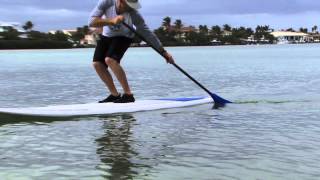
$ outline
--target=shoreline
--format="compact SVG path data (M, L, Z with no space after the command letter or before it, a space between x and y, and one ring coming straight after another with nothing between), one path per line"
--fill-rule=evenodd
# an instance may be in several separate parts
M316 44L320 44L320 43L302 43L300 44L256 44L238 45L211 45L193 46L165 46L165 48L180 48L195 47L193 48L202 47L230 47L241 46L245 47L263 46L275 46L280 45L278 46L289 45L305 45ZM48 49L0 49L0 52L7 51L35 51L33 50L42 51L48 51L53 50L51 51L60 50L71 50L88 49L93 49L96 47L88 47L86 48L66 48ZM129 48L149 48L149 46L132 46Z

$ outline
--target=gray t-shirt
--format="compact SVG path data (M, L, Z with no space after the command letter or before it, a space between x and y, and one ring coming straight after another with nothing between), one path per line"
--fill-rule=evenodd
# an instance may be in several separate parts
M149 29L140 13L136 10L131 10L133 11L123 13L124 18L126 23L131 26L135 26L137 31L138 32L151 42L157 49L161 49L162 45L161 43L154 33ZM90 25L94 17L101 17L106 16L104 17L108 19L110 18L114 18L118 15L116 11L116 6L117 0L99 0L98 4L96 6L90 16L89 23ZM105 26L103 28L103 33L102 35L109 37L123 36L131 38L135 37L134 36L134 34L127 28L123 25L122 24L118 24L118 25L111 26L113 25Z

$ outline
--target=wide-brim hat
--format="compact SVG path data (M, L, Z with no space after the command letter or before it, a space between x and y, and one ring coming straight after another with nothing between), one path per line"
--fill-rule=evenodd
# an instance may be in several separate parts
M141 7L141 5L138 0L125 0L128 6L133 9L140 9Z

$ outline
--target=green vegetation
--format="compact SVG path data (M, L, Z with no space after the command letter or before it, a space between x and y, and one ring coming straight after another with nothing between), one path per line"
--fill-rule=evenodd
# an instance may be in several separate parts
M79 45L80 43L80 42L85 36L86 35L88 34L90 30L88 26L84 26L82 27L78 27L76 32L73 34L72 33L72 37L73 41L78 43Z
M19 37L19 32L15 29L12 27L4 27L3 30L4 28L4 32L0 32L0 38L1 36L3 40L17 40L21 39Z
M172 25L172 19L169 17L165 17L163 20L162 26L155 30L155 33L163 43L164 45L169 46L190 46L207 45L230 44L235 45L255 43L273 43L275 38L269 33L273 31L267 26L257 26L255 31L250 28L241 27L237 28L234 28L227 24L226 24L221 27L217 25L210 28L206 25L199 25L198 28L191 26L185 27L180 19L177 19Z
M23 24L23 29L26 31L33 30L31 29L35 26L34 25L31 21L27 21L25 24L24 26Z
M169 17L164 17L161 27L154 30L154 32L165 46L195 46L218 45L231 45L254 44L271 44L275 42L275 38L270 33L274 31L268 25L258 26L255 29L243 27L232 27L227 24L220 26L217 25L210 27L206 25L199 25L198 27L192 26L185 26L183 22L179 19L174 21ZM0 49L27 49L60 48L71 48L94 47L94 37L86 35L93 35L88 26L79 27L75 30L65 31L57 31L49 33L45 33L33 30L35 25L30 21L27 21L22 27L25 31L14 29L16 28L10 26L6 27L1 27L0 36ZM314 25L312 29L311 35L318 35L318 26ZM139 47L141 40L135 36L134 41L134 45ZM299 31L302 32L309 33L307 28L300 27ZM290 28L285 31L295 32L294 28Z
M0 40L0 49L59 49L72 48L72 44L67 42L62 41L48 40L31 40L33 41L27 40Z
M61 31L57 31L53 33L45 33L33 30L34 25L31 21L27 21L22 27L24 30L24 32L20 32L16 29L12 27L8 26L9 27L3 27L3 32L0 32L0 49L49 49L81 47L87 47L80 44L80 40L84 38L85 35L89 33L89 27L87 26L77 28L77 31L72 34L66 34Z

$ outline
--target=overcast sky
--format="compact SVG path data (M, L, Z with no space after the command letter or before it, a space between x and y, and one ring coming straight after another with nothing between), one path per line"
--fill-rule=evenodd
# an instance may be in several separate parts
M314 25L320 26L320 0L158 0L140 0L143 7L140 11L144 16L151 28L155 28L159 26L165 16L169 16L175 19L181 19L185 25L194 25L205 24L210 26L217 25L229 24L233 26L245 26L254 27L257 25L263 25L267 24L276 29L280 29L292 27L296 29L303 26L310 28ZM98 0L0 0L0 22L16 22L23 23L30 19L35 25L35 29L43 31L58 29L71 29L81 26L86 25L89 14L96 4Z

